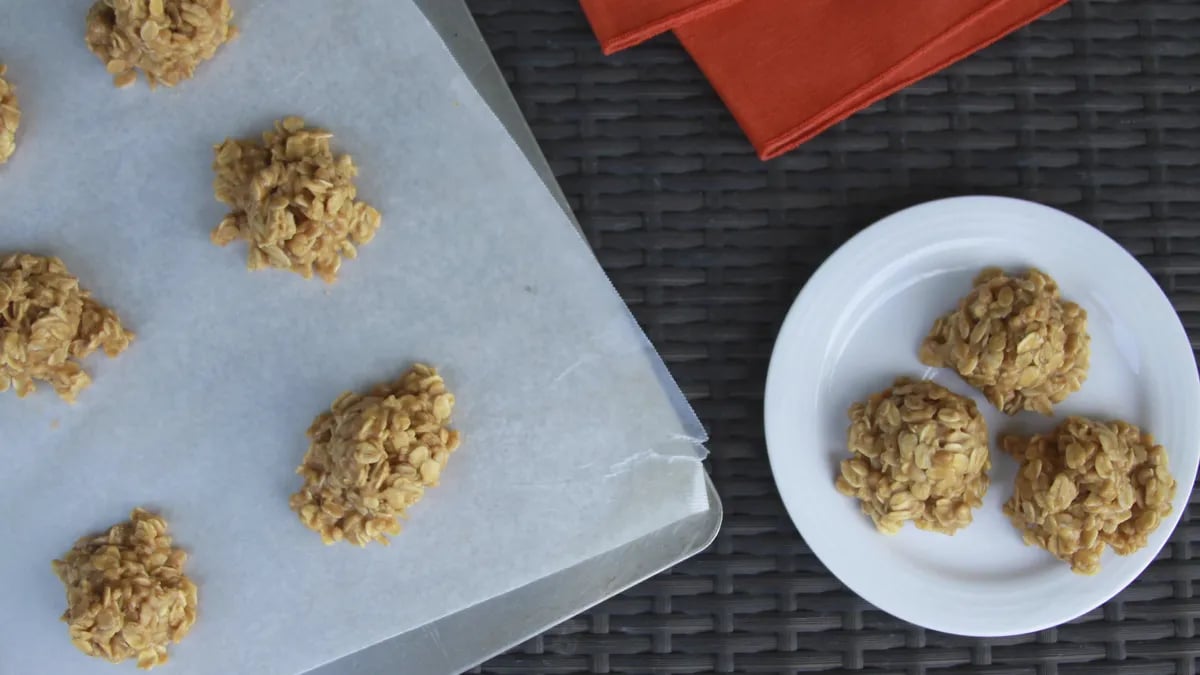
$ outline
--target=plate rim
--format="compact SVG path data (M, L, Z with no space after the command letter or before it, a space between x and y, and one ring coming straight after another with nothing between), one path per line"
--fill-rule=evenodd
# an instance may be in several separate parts
M1173 303L1150 273L1130 252L1100 229L1069 213L1041 203L1010 197L981 194L937 199L912 205L880 218L845 241L820 264L797 294L779 328L772 348L764 392L764 430L767 452L774 482L789 518L803 539L802 519L795 517L795 498L789 499L790 490L780 475L781 441L771 442L780 432L772 432L781 425L774 421L772 401L778 399L783 377L780 354L786 336L803 332L797 327L805 318L800 315L811 300L816 286L847 260L868 241L881 238L888 228L902 226L916 213L928 210L959 208L965 205L1023 210L1027 215L1041 212L1062 222L1070 222L1094 235L1098 244L1112 248L1130 261L1158 293L1151 301L1164 303L1176 320L1165 329L1170 340L1181 341L1189 347L1187 356L1193 378L1187 378L1191 400L1200 400L1200 377L1190 339ZM942 632L973 637L1001 637L1029 633L1066 623L1102 605L1118 594L1143 573L1169 541L1183 514L1184 508L1175 508L1162 525L1169 525L1168 535L1159 548L1142 563L1133 567L1109 589L1087 600L1085 609L1056 614L1053 618L1042 618L1016 629L1006 626L999 629L974 628L960 629L947 622L930 621L925 617L916 617L906 608L880 603L862 591L858 583L847 580L828 562L828 557L805 539L805 543L831 574L850 590L875 607L904 621ZM1200 455L1197 450L1195 463L1189 463L1184 473L1175 468L1176 478L1188 473L1194 482ZM1190 494L1191 482L1182 490Z

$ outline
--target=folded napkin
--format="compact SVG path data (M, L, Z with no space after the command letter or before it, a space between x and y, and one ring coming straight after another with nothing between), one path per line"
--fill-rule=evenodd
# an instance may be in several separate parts
M669 0L583 0L589 16L602 16L605 28L620 26L626 35L644 35L669 24L720 95L764 160L779 156L859 110L985 46L1059 6L1068 0L744 0L728 3ZM643 21L656 10L684 12L666 24Z
M605 54L611 54L635 45L664 32L671 30L719 9L733 5L740 0L581 0L582 6L601 44Z

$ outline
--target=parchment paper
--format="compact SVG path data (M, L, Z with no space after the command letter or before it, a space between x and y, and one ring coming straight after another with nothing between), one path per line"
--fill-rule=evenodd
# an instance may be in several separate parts
M96 381L75 407L61 403L47 388L28 400L0 395L0 509L9 527L1 550L0 673L109 673L112 667L75 652L57 618L66 600L48 565L80 536L121 520L137 504L160 509L193 559L188 568L201 587L200 620L186 641L172 650L171 673L297 673L500 594L633 539L706 506L695 448L701 433L676 392L659 385L659 362L562 211L417 10L407 1L237 3L243 35L187 84L173 91L114 90L80 38L86 1L0 5L0 55L19 91L25 113L16 156L0 172L0 249L58 254L100 299L117 309L140 339L116 361L88 360ZM391 548L323 547L287 508L308 422L342 391L393 377L416 358L440 365L459 400L455 421L467 440ZM360 195L384 212L384 229L331 287L281 272L247 273L242 250L213 248L206 235L225 210L211 198L211 145L228 135L251 136L285 114L299 114L332 130L361 167Z

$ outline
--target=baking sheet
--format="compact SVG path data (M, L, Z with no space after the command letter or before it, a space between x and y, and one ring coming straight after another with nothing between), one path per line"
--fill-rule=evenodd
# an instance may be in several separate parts
M22 97L25 114L16 157L0 171L0 249L55 253L140 334L136 346L116 361L88 361L97 383L71 408L45 390L29 400L0 396L0 448L10 465L0 481L0 512L15 515L0 572L12 590L0 610L8 630L0 639L0 672L108 672L108 666L75 653L56 619L64 597L47 564L79 535L120 520L133 505L157 506L169 518L178 541L194 553L189 570L201 586L201 617L191 636L173 651L172 672L300 672L600 554L708 505L696 469L699 426L658 383L657 360L562 211L417 10L407 2L240 3L242 37L189 84L174 91L113 91L78 36L85 3L18 3L0 8L0 25L24 27L0 36L0 52ZM440 364L460 401L455 421L467 438L440 486L415 508L405 533L388 549L323 548L286 508L308 421L340 392L393 376L415 358ZM295 112L332 129L361 166L360 195L384 211L384 230L331 288L281 272L246 273L241 251L217 249L206 236L224 210L211 199L210 145L228 135L254 135L275 118ZM691 493L693 500L658 498Z

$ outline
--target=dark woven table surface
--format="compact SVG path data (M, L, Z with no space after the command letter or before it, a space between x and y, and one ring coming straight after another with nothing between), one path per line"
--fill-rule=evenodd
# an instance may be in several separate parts
M816 672L1035 674L1116 673L1135 675L1198 672L1200 612L1200 508L1193 506L1156 562L1119 597L1071 624L1029 635L1000 639L967 639L916 628L875 609L844 588L813 556L788 518L772 482L761 424L762 392L774 336L793 298L817 266L848 237L884 215L930 199L961 194L1000 194L1040 201L1080 216L1116 238L1150 270L1172 299L1196 345L1200 337L1200 0L1079 0L1021 32L864 112L780 160L761 163L705 80L672 37L665 37L615 57L602 57L575 0L470 0L470 5L604 267L665 359L711 433L711 471L726 507L726 522L715 544L703 554L491 661L479 670L490 673L581 673Z

